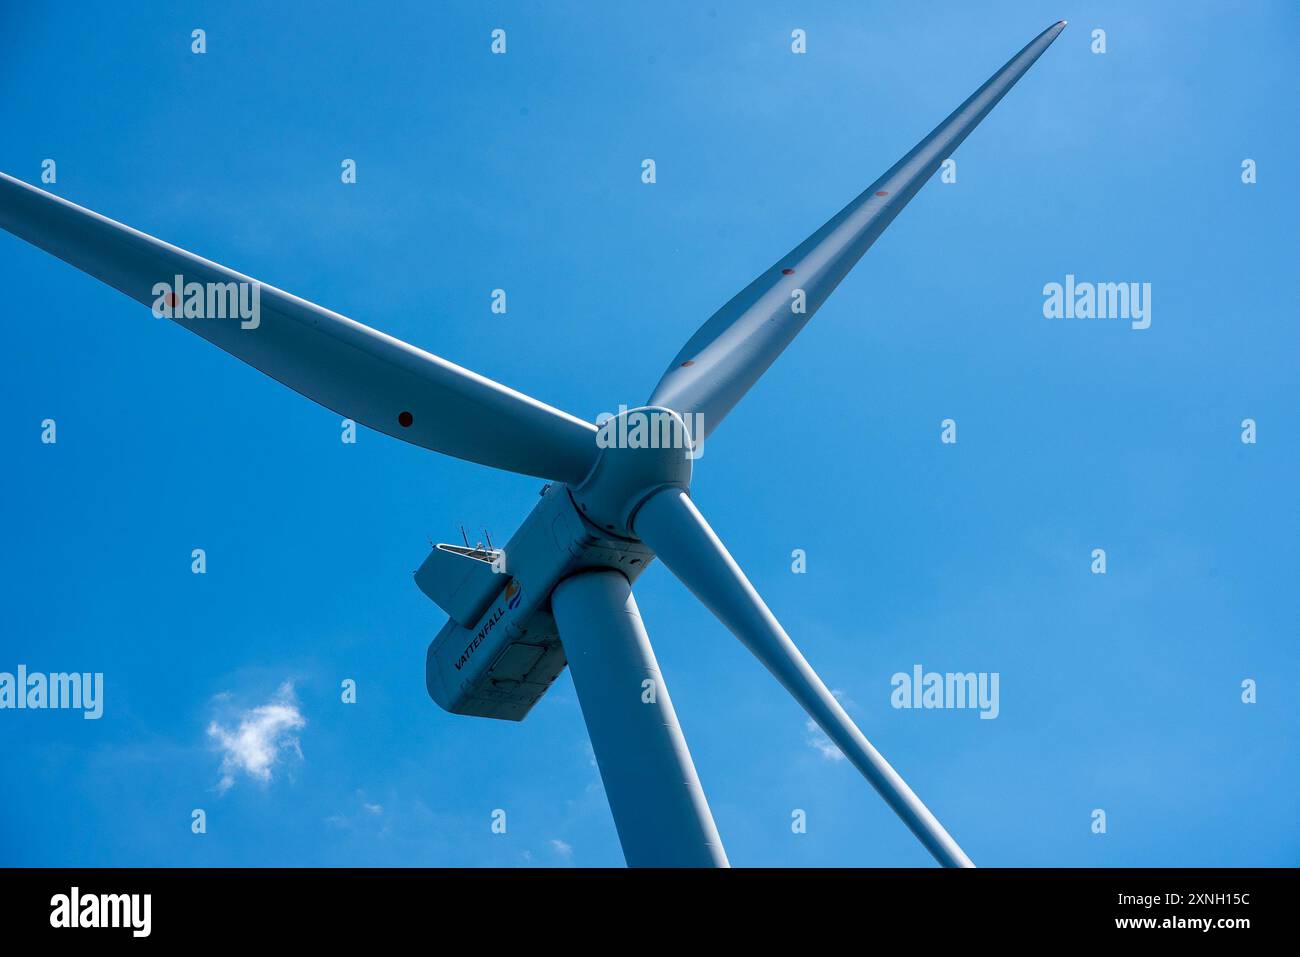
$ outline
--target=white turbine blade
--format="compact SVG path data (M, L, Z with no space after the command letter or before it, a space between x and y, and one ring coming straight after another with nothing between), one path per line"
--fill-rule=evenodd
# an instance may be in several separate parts
M671 488L652 495L634 515L635 532L716 617L749 648L859 770L941 864L951 867L974 867L970 859L892 767L859 730L796 647L713 531L683 490Z
M715 313L692 337L673 360L646 404L703 416L696 431L711 432L789 344L845 276L915 194L1066 26L1062 20L1036 37L920 143L832 219L775 264ZM800 290L804 312L798 312Z
M617 571L607 569L584 572L560 582L550 600L627 864L633 867L726 867L727 859L627 579Z
M404 441L467 460L538 477L578 482L586 475L597 453L594 426L404 342L164 242L0 173L0 226L148 306L160 302L157 283L171 287L177 275L185 282L253 284L260 299L257 320L234 318L175 318L177 323L332 411Z

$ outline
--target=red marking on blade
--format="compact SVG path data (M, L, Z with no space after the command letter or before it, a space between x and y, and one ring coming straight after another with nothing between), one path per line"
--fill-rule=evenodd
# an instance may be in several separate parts
M786 268L782 270L782 275L791 275L796 271L791 268Z
M398 422L403 428L410 427L413 423L413 415L408 411L401 411L398 416Z
M694 360L687 360L680 364L683 367L688 367L694 365Z
M886 191L877 191L874 195L878 197L884 197L890 194Z

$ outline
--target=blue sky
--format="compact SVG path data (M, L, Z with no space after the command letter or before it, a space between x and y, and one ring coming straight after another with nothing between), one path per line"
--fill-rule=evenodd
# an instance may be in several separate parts
M1294 865L1300 857L1296 568L1300 539L1294 272L1300 15L1287 3L1224 12L1207 3L973 4L660 4L619 9L577 4L406 4L396 13L329 4L191 4L76 12L10 5L0 15L0 80L6 106L0 169L33 183L55 158L57 194L369 324L585 418L645 399L676 350L714 310L884 171L1030 38L1062 16L1072 25L957 153L957 183L929 183L707 445L692 495L792 636L862 726L979 865ZM410 581L431 539L456 540L459 522L505 539L534 503L538 482L441 457L370 431L344 446L337 417L7 233L0 238L5 314L0 670L103 671L106 714L0 711L0 863L28 865L617 865L622 859L568 674L522 725L447 715L424 692L424 649L445 618ZM824 757L798 708L663 567L640 578L636 593L729 854L735 865L926 865L930 858L847 763ZM1152 326L1044 319L1042 287L1065 278L1152 283ZM1000 674L1000 714L890 708L890 676L913 667ZM213 727L279 702L297 746L275 751L265 781L236 765L227 788ZM208 574L190 574L191 548L207 550ZM940 444L939 422L957 420L958 444ZM507 29L508 54L488 53L495 27ZM807 30L808 54L790 53L791 29ZM40 444L42 419L58 421L57 445ZM495 287L508 290L508 315L489 311ZM358 183L339 183L342 159L357 160ZM189 52L193 28L207 30L207 54ZM1258 443L1239 441L1244 417L1258 421ZM790 573L792 549L807 551L807 574ZM207 811L207 834L190 833L192 809ZM357 704L339 701L344 678L358 682ZM645 157L657 161L657 184L639 182ZM1244 158L1258 163L1258 184L1240 182ZM807 834L791 833L792 809L807 811ZM1107 834L1091 833L1092 809L1107 811ZM1092 29L1106 30L1107 53L1090 53ZM1107 575L1089 572L1097 547L1107 550ZM1245 678L1258 681L1258 703L1240 701Z

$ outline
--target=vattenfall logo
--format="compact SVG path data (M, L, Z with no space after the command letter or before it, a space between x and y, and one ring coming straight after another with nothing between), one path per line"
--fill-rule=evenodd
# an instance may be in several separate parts
M455 663L455 669L461 670L496 624L504 617L504 612L498 604L494 610L485 620L473 639L468 643L459 659Z
M77 886L73 886L68 894L57 894L51 898L50 926L54 928L130 928L134 937L149 937L151 930L151 894L82 894Z

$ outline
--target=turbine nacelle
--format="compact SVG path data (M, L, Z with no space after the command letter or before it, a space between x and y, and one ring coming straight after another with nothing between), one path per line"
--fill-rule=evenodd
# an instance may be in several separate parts
M563 579L594 569L613 569L633 583L655 555L644 543L606 531L583 516L568 487L558 483L545 486L541 499L500 553L493 553L493 559L447 545L436 545L415 576L417 586L451 617L430 644L426 658L426 686L433 700L452 713L519 721L524 718L564 668L566 659L549 606L550 594Z
M637 537L632 530L632 522L638 508L653 494L667 488L689 490L693 460L698 457L698 448L683 417L675 411L661 406L647 406L633 409L620 408L620 412L601 422L596 435L598 457L590 472L571 492L574 501L585 518L605 532L629 539Z

